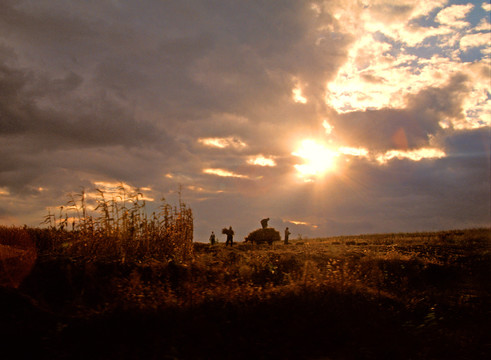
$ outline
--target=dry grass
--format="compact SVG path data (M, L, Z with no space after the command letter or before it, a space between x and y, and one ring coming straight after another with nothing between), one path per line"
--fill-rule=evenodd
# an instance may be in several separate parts
M397 243L382 246L379 237L364 237L362 245L349 245L355 238L346 238L342 245L337 238L311 240L300 245L255 245L239 243L231 249L221 244L213 246L195 243L195 255L190 261L180 264L169 264L156 261L140 262L133 269L130 277L118 279L118 297L126 306L140 309L153 308L199 306L210 301L219 301L227 303L246 303L250 301L261 301L290 294L303 294L327 289L342 293L358 293L378 299L383 298L413 306L423 303L429 306L435 301L453 306L475 296L474 284L484 294L481 281L489 272L488 266L490 258L490 233L488 229L471 230L417 235L384 235L397 239ZM454 293L449 296L447 286L455 286ZM475 272L469 279L466 274Z
M290 244L257 245L238 243L232 248L223 245L191 244L192 214L182 203L176 209L164 204L160 214L146 217L138 196L118 205L106 201L101 194L97 216L88 212L85 201L79 195L69 211L80 214L70 231L65 229L71 225L67 214L51 220L51 229L0 229L0 234L33 238L39 252L35 267L17 289L17 293L36 302L34 315L26 311L27 305L2 318L6 340L34 326L31 337L52 358L126 358L307 358L354 359L394 358L413 359L488 358L490 347L485 334L489 333L491 229L473 229L428 233L363 235L294 241Z
M89 204L85 192L69 195L70 200L65 207L61 206L59 210L59 215L48 213L44 222L48 227L48 231L37 229L30 231L37 240L39 249L45 253L84 259L94 261L98 259L129 261L133 261L146 258L153 258L180 261L184 261L192 257L193 251L193 217L191 209L186 206L179 195L179 205L172 207L163 200L158 212L153 212L150 216L146 211L146 205L141 192L128 193L124 186L120 186L118 195L113 195L111 199L107 199L103 191L97 188L98 196L93 207Z

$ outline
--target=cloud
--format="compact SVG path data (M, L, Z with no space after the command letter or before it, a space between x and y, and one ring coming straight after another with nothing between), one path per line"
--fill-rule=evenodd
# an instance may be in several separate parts
M253 156L248 158L247 163L253 165L264 166L268 166L273 167L277 165L273 157L266 157L262 155L257 155L259 156Z
M350 15L357 22L346 27L357 34L356 40L349 49L347 62L339 69L335 78L327 84L326 101L339 113L389 108L404 109L409 95L415 95L426 88L444 86L453 77L459 74L464 74L474 80L472 88L460 95L465 97L463 102L465 119L446 119L445 121L459 128L469 128L489 125L486 95L488 86L481 82L488 77L476 78L476 67L490 67L486 61L479 58L489 52L489 47L485 47L488 35L475 33L487 20L483 17L473 30L467 24L465 29L452 29L452 24L467 17L473 9L473 4L445 6L447 1L437 1L428 3L428 7L422 7L420 2L409 1L399 2L396 7L392 2L379 1L368 3ZM472 49L477 46L481 47L476 52ZM455 49L460 43L460 50ZM473 14L472 21L476 20Z
M385 151L397 149L402 150L419 148L428 146L430 135L434 135L440 131L439 121L443 118L456 119L462 118L462 98L459 94L466 93L468 85L467 78L462 75L456 75L445 87L428 87L417 94L408 96L405 100L407 105L405 109L386 109L366 111L357 111L338 115L329 119L334 128L333 134L339 141L347 146L365 148L371 151Z
M465 18L469 12L473 9L474 5L472 4L467 4L465 5L452 5L443 9L437 14L436 19L437 22L454 27L460 28L468 26L469 24L468 22L461 20Z
M259 218L271 216L273 227L291 226L292 233L319 235L368 231L423 229L483 221L484 205L471 209L461 221L450 207L453 198L467 211L471 199L484 199L488 190L481 185L486 174L486 149L470 146L491 123L488 48L485 9L488 4L455 6L444 1L296 1L245 3L234 1L203 2L199 1L173 2L150 1L143 7L138 1L112 2L58 2L39 0L34 7L30 2L3 1L0 5L0 192L3 218L37 225L46 208L64 204L69 192L122 182L133 189L142 188L149 199L174 196L179 183L195 214L197 239L220 226L233 225L240 236L259 226ZM297 174L327 148L332 167L318 174L325 162L321 159L311 167L310 183ZM302 158L295 155L308 138L321 147ZM392 157L384 164L377 163L377 156ZM285 218L318 226L288 223ZM457 194L451 197L440 184Z
M368 155L368 150L364 148L346 147L341 147L337 150L341 153L347 155L359 157L367 157Z
M417 20L427 17L436 9L442 8L447 2L447 0L424 1L424 4L416 0L399 1L395 3L389 0L381 0L362 3L362 6L352 5L355 3L347 3L343 2L335 3L335 17L343 24L343 28L354 35L358 39L363 39L364 36L376 33L381 33L395 41L402 42L410 46L415 46L419 44L429 37L445 34L450 30L441 27L425 26L420 26L417 22Z
M223 149L224 148L231 147L237 149L241 149L247 146L244 142L239 139L235 137L227 137L225 138L200 138L199 137L198 142L206 146L214 147Z
M222 169L206 168L208 169L203 169L203 173L207 174L216 175L222 177L245 178L249 178L245 175L243 175L235 173L234 172Z
M58 148L61 144L74 143L86 147L99 145L103 146L120 144L129 145L135 145L142 141L156 142L166 136L164 132L155 128L151 124L135 120L131 114L123 107L103 96L86 99L74 95L70 98L83 81L79 76L73 73L68 73L64 78L51 80L43 74L36 76L25 70L13 68L0 63L0 110L3 115L4 119L0 125L0 135L9 135L26 136L32 138L46 148ZM64 101L63 105L56 99L63 94Z
M307 98L303 96L303 93L302 88L298 81L299 80L295 80L295 86L292 90L292 92L293 100L298 103L305 104L306 104L308 100Z
M487 18L482 18L478 25L478 26L473 29L475 31L487 31L491 30L491 25L488 20ZM490 6L491 8L491 3Z
M377 157L377 161L384 164L391 160L395 158L399 159L409 159L415 161L419 161L423 159L430 159L441 158L446 156L445 152L439 149L433 148L421 148L416 150L407 151L391 150Z
M470 48L475 47L488 46L491 39L489 33L477 33L475 34L471 34L463 36L460 40L460 48L464 51L468 50Z

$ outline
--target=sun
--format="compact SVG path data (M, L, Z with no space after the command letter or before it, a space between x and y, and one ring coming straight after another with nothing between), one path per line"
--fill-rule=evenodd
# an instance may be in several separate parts
M321 176L335 169L335 160L338 155L337 151L330 149L323 144L311 139L304 139L301 143L298 149L291 154L293 155L302 158L305 163L294 165L300 176L308 181L315 177Z

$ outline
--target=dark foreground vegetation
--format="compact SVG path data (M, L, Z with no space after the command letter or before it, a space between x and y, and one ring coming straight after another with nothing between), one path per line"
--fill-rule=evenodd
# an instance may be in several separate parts
M0 303L1 358L98 359L445 359L491 359L490 292L491 276L490 229L478 229L430 233L374 235L294 241L290 244L259 245L236 244L232 247L194 243L191 250L184 242L185 255L163 257L161 252L134 252L134 256L112 255L106 243L101 254L83 249L97 245L89 242L84 245L82 236L54 227L50 229L0 228ZM98 241L109 241L101 235Z

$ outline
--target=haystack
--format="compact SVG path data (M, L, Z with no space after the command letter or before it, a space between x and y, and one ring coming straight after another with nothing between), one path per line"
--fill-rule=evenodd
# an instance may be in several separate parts
M266 228L262 229L259 229L255 230L248 235L245 239L245 242L247 242L259 244L267 243L271 245L274 241L279 241L281 240L280 233L276 230L273 228Z

